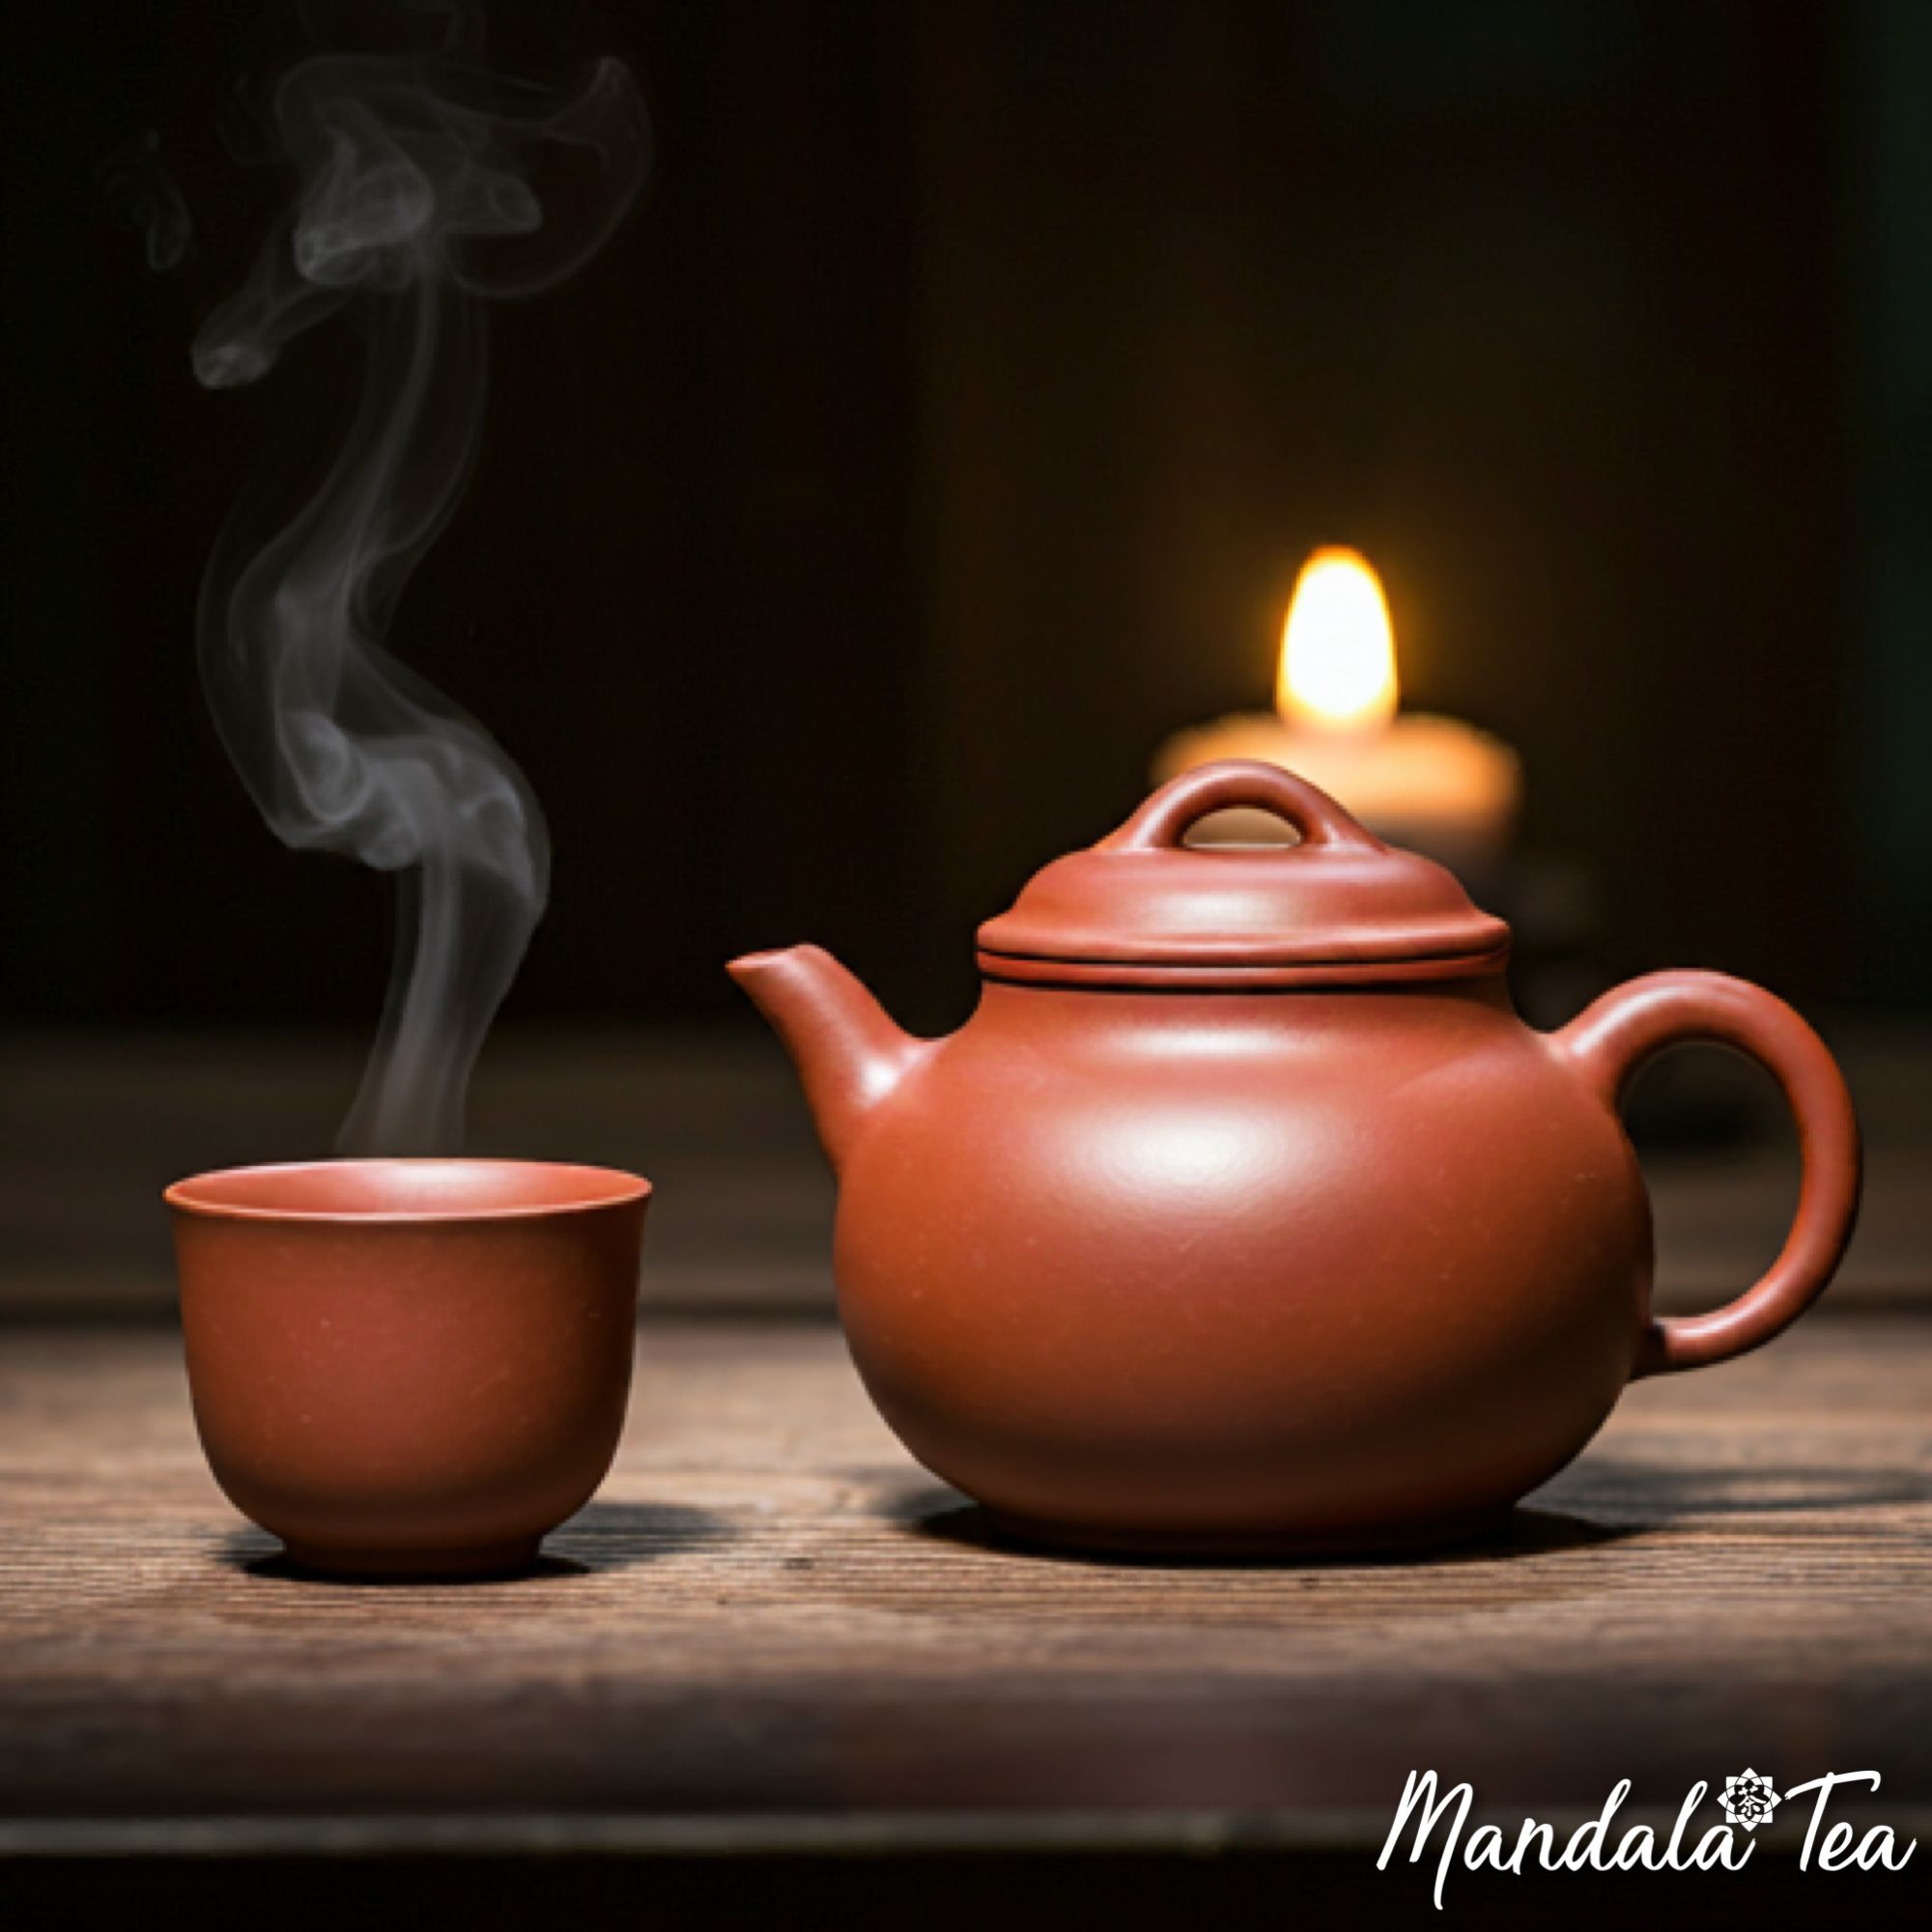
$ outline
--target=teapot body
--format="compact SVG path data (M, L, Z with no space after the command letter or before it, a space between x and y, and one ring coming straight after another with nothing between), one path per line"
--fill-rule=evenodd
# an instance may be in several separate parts
M1430 1540L1490 1519L1565 1465L1598 1430L1634 1370L1647 1326L1652 1246L1648 1200L1609 1097L1582 1080L1557 1041L1522 1025L1496 974L1401 987L1193 992L988 983L975 1015L913 1067L844 1152L835 1248L840 1312L856 1364L881 1413L919 1461L1023 1534L1094 1545L1321 1548Z
M853 977L815 947L746 956L730 968L792 1050L840 1187L835 1256L842 1316L857 1365L881 1412L917 1458L1017 1530L1051 1542L1158 1548L1327 1548L1434 1541L1481 1525L1563 1467L1600 1428L1629 1378L1723 1362L1774 1339L1830 1283L1855 1225L1861 1171L1852 1100L1827 1048L1801 1017L1764 989L1711 972L1655 973L1613 989L1555 1035L1525 1028L1504 988L1509 932L1433 862L1383 844L1319 789L1278 767L1231 761L1175 779L1096 846L1050 863L978 937L984 995L965 1028L940 1042L904 1037ZM1695 1318L1653 1319L1649 1203L1615 1108L1628 1080L1655 1054L1697 1039L1753 1056L1777 1079L1797 1122L1803 1173L1797 1213L1776 1262L1730 1303ZM1270 810L1299 835L1290 847L1190 847L1186 833L1206 813L1234 807Z

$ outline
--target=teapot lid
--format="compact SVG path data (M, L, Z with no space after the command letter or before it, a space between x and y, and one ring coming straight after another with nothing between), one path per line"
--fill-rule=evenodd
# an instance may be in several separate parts
M1011 909L979 928L979 963L988 978L1034 982L1229 988L1374 982L1463 977L1498 970L1508 953L1508 925L1476 908L1452 873L1428 858L1382 842L1314 783L1280 767L1259 761L1234 760L1203 765L1159 788L1123 825L1097 844L1050 864L1030 881ZM1293 845L1186 846L1185 832L1207 814L1234 806L1276 812L1301 835Z

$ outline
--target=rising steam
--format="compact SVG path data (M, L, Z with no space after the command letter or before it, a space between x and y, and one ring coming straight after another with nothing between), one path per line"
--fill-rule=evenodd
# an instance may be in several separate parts
M269 536L230 523L204 582L199 628L204 683L223 741L270 828L290 846L336 851L399 876L395 968L374 1053L339 1144L354 1152L440 1152L460 1146L469 1069L546 904L550 850L541 812L522 774L483 728L406 667L384 643L407 579L451 515L474 458L486 388L485 299L553 287L594 253L633 201L647 169L648 126L627 71L601 61L579 88L554 95L490 76L475 60L469 16L455 14L450 45L432 57L318 54L290 69L273 94L273 126L299 185L240 292L210 316L192 347L196 376L214 389L260 380L292 338L353 303L366 343L366 375L357 408L321 488L286 526ZM566 243L519 242L546 226L527 176L546 144L565 144L595 156L596 182Z
M166 272L181 265L193 240L193 227L187 205L174 180L158 159L158 136L150 129L141 139L108 157L97 174L97 185L103 208L142 231L148 267L157 272Z

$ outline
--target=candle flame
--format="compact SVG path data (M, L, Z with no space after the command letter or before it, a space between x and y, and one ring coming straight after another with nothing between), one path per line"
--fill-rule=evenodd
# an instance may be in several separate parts
M1350 549L1331 546L1313 553L1299 574L1285 623L1277 686L1276 707L1288 724L1335 731L1373 731L1387 724L1397 709L1399 692L1391 619L1378 577L1364 556Z

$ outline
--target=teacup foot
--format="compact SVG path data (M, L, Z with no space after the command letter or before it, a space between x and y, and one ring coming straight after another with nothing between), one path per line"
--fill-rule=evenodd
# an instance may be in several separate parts
M284 1541L284 1557L291 1568L331 1577L427 1581L467 1580L512 1576L527 1572L538 1559L542 1539L538 1536L472 1548L433 1550L366 1550L330 1548Z

